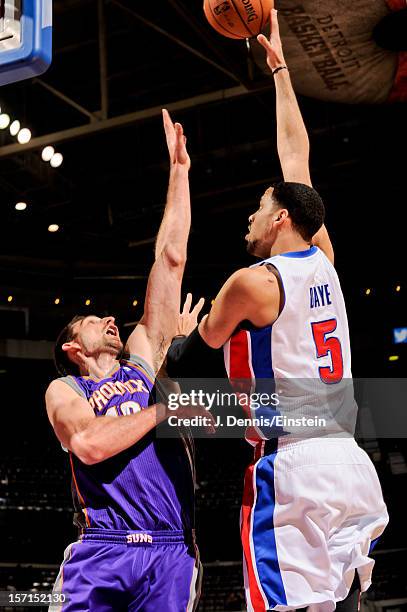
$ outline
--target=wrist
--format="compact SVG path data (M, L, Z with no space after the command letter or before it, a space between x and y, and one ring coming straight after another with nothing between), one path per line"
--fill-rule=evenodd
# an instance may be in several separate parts
M170 173L173 175L177 175L181 176L184 175L188 175L190 168L191 167L187 164L182 164L176 161L172 163L171 164Z
M287 72L288 74L288 67L284 64L282 64L272 69L272 72L273 76L274 76L280 73Z

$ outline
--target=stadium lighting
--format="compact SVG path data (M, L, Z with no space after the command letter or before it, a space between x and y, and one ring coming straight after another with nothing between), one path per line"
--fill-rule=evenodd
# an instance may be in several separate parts
M50 224L48 228L48 231L52 233L54 233L58 231L59 229L59 225L57 224Z
M55 152L55 151L54 147L50 146L46 146L42 151L42 152L41 156L43 161L48 162L50 162Z
M21 126L19 121L17 120L15 120L11 123L10 128L10 133L12 136L16 136L20 130Z
M54 153L50 161L50 165L54 168L57 168L61 166L63 162L63 157L61 153Z
M10 118L8 114L2 113L4 114L0 114L0 129L5 129L9 126L10 122Z
M31 140L31 136L32 136L31 132L28 128L24 128L19 131L19 132L17 136L17 139L20 144L26 144Z
M19 202L15 204L15 209L18 211L22 211L26 210L27 206L27 203L23 202Z

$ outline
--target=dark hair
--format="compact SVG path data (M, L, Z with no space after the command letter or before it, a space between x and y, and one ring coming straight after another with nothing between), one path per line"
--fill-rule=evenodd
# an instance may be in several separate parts
M62 349L63 344L72 341L74 337L73 332L73 328L74 324L85 319L87 315L77 315L66 325L60 333L56 341L54 349L54 363L59 375L63 376L74 375L79 375L79 369L77 365L70 360L67 352Z
M325 216L325 208L322 199L316 190L302 183L288 182L280 182L274 185L274 189L272 197L280 207L287 209L291 219L293 227L301 236L305 241L311 241L312 238L323 225Z

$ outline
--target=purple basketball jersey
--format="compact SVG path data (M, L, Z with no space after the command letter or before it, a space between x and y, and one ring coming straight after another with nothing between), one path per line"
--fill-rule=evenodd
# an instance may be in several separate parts
M173 530L189 530L193 528L193 474L183 438L169 440L157 439L154 430L132 447L107 460L91 466L83 464L74 454L70 453L73 498L76 512L74 521L82 531L88 528L111 530L148 530L152 531ZM68 377L61 379L89 402L98 418L107 415L119 418L148 407L154 382L154 373L140 357L131 356L128 360L121 360L112 373L103 380L95 380L90 377Z

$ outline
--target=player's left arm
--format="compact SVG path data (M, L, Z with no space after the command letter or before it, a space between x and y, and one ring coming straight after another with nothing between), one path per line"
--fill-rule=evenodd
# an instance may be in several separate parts
M309 159L310 147L308 135L291 81L290 76L284 56L279 30L277 11L273 9L271 17L271 35L269 40L262 34L258 36L259 43L265 48L267 55L267 63L271 71L275 71L274 78L276 93L277 130L277 145L279 157L285 181L301 183L312 187L309 165ZM313 238L313 244L319 247L332 262L334 262L334 253L331 240L324 224ZM282 70L276 70L284 66Z
M163 111L164 126L171 164L167 201L163 218L157 238L154 263L149 276L146 293L144 313L140 322L130 336L126 345L125 351L130 354L141 356L157 373L161 366L170 343L176 332L178 316L180 308L181 284L186 261L187 244L191 221L189 178L190 160L186 147L186 141L181 124L173 124L167 111Z
M279 313L280 293L276 277L264 267L252 269L246 268L237 271L227 280L216 298L209 314L203 318L198 328L200 336L210 348L220 348L231 336L241 321L247 320L257 327L261 327L274 323Z

